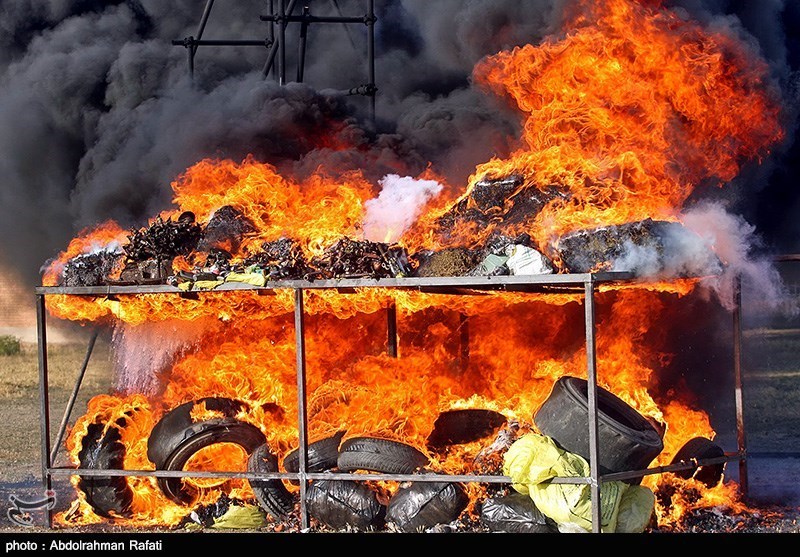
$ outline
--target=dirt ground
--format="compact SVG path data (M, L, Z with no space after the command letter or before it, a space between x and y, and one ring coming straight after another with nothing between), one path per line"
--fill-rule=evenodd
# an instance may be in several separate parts
M723 508L704 511L686 523L685 532L719 531L769 533L800 533L800 439L800 364L796 356L800 342L800 330L786 332L754 335L749 340L745 388L748 448L751 452L746 464L750 506L754 511L745 516L730 514ZM44 498L41 480L41 447L40 393L37 342L23 342L20 355L0 356L0 493L0 504L4 511L0 517L0 533L49 531L41 511L30 512L34 523L24 527L10 519L14 500L32 502ZM51 409L51 434L55 442L66 404L75 387L78 375L86 358L91 331L72 331L68 334L50 337L48 347L49 401ZM71 421L80 416L91 396L112 391L112 353L109 335L101 334L94 345L71 416ZM52 484L56 494L56 511L65 509L75 500L75 491L66 479L58 479ZM121 531L119 527L105 524L74 529L58 529L67 532ZM727 451L736 449L736 434L724 433L716 441ZM739 481L739 466L733 462L726 464L725 481ZM58 464L66 464L66 457L61 449Z

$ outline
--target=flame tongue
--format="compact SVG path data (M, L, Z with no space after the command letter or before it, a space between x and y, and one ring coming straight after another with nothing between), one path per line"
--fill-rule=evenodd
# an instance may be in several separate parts
M695 187L705 180L728 181L737 175L742 161L765 155L769 146L784 136L778 122L779 105L764 87L768 79L768 66L748 53L747 47L725 34L708 32L697 24L647 3L612 0L600 3L583 1L566 37L536 46L528 45L487 58L474 69L477 81L512 100L524 116L522 146L507 160L493 160L477 167L473 180L519 174L532 177L539 189L555 183L569 188L570 200L557 200L537 217L533 228L540 243L545 246L550 236L578 229L636 221L647 218L675 220L682 205Z

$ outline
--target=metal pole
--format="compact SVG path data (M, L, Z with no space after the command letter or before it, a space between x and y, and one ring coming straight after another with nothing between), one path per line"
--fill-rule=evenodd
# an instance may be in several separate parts
M469 364L470 350L470 340L468 316L459 313L460 348L460 370L462 373L466 372Z
M590 480L590 484L592 504L592 530L596 533L601 532L601 519L599 471L598 456L599 452L598 439L597 402L596 346L595 341L595 325L594 284L593 279L589 278L584 284L585 290L585 319L588 395L588 417Z
M387 332L388 336L387 341L388 352L389 356L396 358L398 357L397 318L396 304L392 303L387 309Z
M53 446L50 455L50 461L55 464L57 455L63 439L69 419L75 403L84 377L87 369L88 365L99 332L96 328L90 339L85 357L74 387L65 409L64 415L61 422L55 444Z
M274 27L277 22L274 14L272 2L270 4L270 16L260 18L261 20L270 20L270 30L271 44L267 59L262 70L262 75L265 79L271 71L276 56L279 50L279 46L283 42L280 40L274 40ZM286 8L286 13L290 14L293 12L296 0L291 0L287 9ZM285 30L286 20L286 16L284 15L277 18L280 19L280 30ZM281 35L279 30L279 32L279 38ZM282 2L285 0L278 0Z
M739 453L744 456L746 452L746 445L743 409L742 362L741 354L742 334L741 316L742 312L741 293L741 276L736 276L734 285L735 307L733 315L734 337L734 364L735 386L735 403L737 430L737 442ZM739 460L739 482L741 491L746 499L749 491L747 463L745 457Z
M307 480L306 481L308 444L307 427L306 382L306 362L305 353L303 288L296 288L295 293L295 324L297 379L298 399L298 421L299 453L298 466L300 490L300 523L301 529L307 529L309 525L309 516L306 504Z
M51 492L51 482L50 469L52 465L49 459L50 451L50 413L47 356L46 319L45 295L37 295L37 321L38 343L38 353L40 396L41 435L42 481L45 494ZM49 505L46 509L46 525L52 528L52 511Z
M188 60L188 64L190 80L193 82L194 78L194 57L195 51L191 46L187 48ZM194 38L190 36L189 40L194 40Z
M367 48L369 75L370 99L370 112L374 132L375 122L375 100L376 95L375 76L374 32L376 19L374 13L374 0L369 0L369 6L367 19L368 31L368 43Z
M215 0L207 0L201 20L197 30L196 37L198 40L201 39L209 17L214 1ZM197 47L196 45L192 48L196 51Z
M285 45L286 17L286 9L285 0L279 0L280 3L279 12L281 19L279 30L279 83L281 86L285 85L286 73L286 52Z
M304 75L304 67L306 47L308 28L308 22L304 20L301 24L300 30L298 50L297 75L297 82L302 84ZM309 7L305 6L303 10L303 16L309 16Z
M201 38L208 20L214 0L207 0L202 17L197 29L196 38L191 37L192 43L187 49L188 51L188 58L190 79L194 80L194 59L198 46L195 41Z

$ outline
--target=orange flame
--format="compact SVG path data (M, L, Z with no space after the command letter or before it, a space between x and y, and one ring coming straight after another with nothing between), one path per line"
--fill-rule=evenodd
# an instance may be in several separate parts
M746 161L763 157L784 134L779 124L779 105L769 89L767 67L732 36L707 30L654 3L611 0L601 3L581 2L566 35L491 56L475 68L476 81L510 99L524 116L519 147L507 160L493 159L477 167L460 199L466 199L479 179L523 175L525 188L565 187L569 195L555 199L512 229L530 234L542 251L564 232L646 219L680 220L682 206L698 185L732 180ZM311 440L346 430L347 436L372 435L402 441L425 451L437 472L471 473L475 454L486 440L438 453L425 445L439 413L454 408L490 408L528 429L556 379L564 375L586 376L584 310L581 295L490 293L473 296L454 296L396 290L362 289L353 293L305 292L308 423ZM250 409L239 418L261 429L272 452L281 457L298 445L298 403L293 290L275 290L264 296L253 292L200 292L196 298L134 294L113 299L52 296L49 311L62 318L94 321L108 317L138 328L163 320L211 320L217 323L173 363L158 372L161 388L157 397L106 395L95 398L69 435L68 447L76 465L81 440L91 423L111 424L124 416L123 436L126 469L154 469L145 454L149 432L164 413L183 403L214 395L240 400ZM253 222L257 231L245 239L234 258L239 260L257 251L261 243L287 237L297 240L307 257L317 256L342 236L359 238L364 204L375 191L359 172L334 172L323 168L303 182L279 175L275 167L249 157L244 162L200 160L173 183L175 211L162 214L166 218L189 210L206 223L221 206L232 205ZM686 441L696 436L715 437L707 414L680 395L666 401L651 392L670 350L652 329L661 309L692 293L698 280L687 279L601 289L597 304L610 310L597 323L597 366L600 383L664 429L664 450L653 465L666 465ZM454 202L440 197L399 242L411 251L456 245L479 246L493 232L494 226L438 230L437 221ZM646 476L642 483L656 490L670 481L695 497L674 497L670 508L658 508L658 522L677 522L687 509L724 502L738 509L734 486L701 487L666 476ZM190 511L166 499L152 478L129 478L134 495L132 524L177 523ZM55 285L65 262L93 246L121 240L122 231L112 226L76 238L45 275L44 284ZM242 470L243 454L223 446L194 456L191 469ZM398 311L398 357L388 356L385 309L392 306ZM248 495L247 483L218 485L207 481L206 486ZM82 498L82 521L96 520ZM175 269L192 269L192 260L179 257ZM197 407L194 420L208 419L209 413ZM470 486L473 502L481 490Z

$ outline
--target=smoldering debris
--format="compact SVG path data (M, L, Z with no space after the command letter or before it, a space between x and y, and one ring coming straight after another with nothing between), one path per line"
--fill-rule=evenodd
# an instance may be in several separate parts
M123 253L105 250L93 253L79 255L68 261L62 272L62 285L66 287L76 287L101 285L122 265Z
M603 271L627 271L641 277L664 277L673 278L707 276L719 274L723 269L723 264L711 247L701 237L678 222L646 220L573 232L558 238L552 246L559 254L568 273L585 273Z
M299 279L306 277L311 269L300 246L295 240L288 238L281 238L274 241L262 243L261 251L244 259L241 270L254 266L262 269L265 276L272 280Z
M555 199L567 197L566 189L554 185L544 188L540 188L528 182L523 175L513 175L495 179L485 178L475 183L472 190L436 221L438 226L446 232L461 224L468 223L478 227L484 227L494 223L500 231L506 226L511 226L533 218L549 203Z
M411 269L408 262L408 255L405 249L399 246L394 246L379 242L359 241L344 237L334 244L320 257L313 259L311 263L314 270L311 275L314 278L382 278L406 276L411 274Z
M234 253L238 251L244 238L248 235L257 231L255 224L239 210L227 204L214 212L205 228L202 236L197 245L197 250L206 252L215 249L222 249Z

